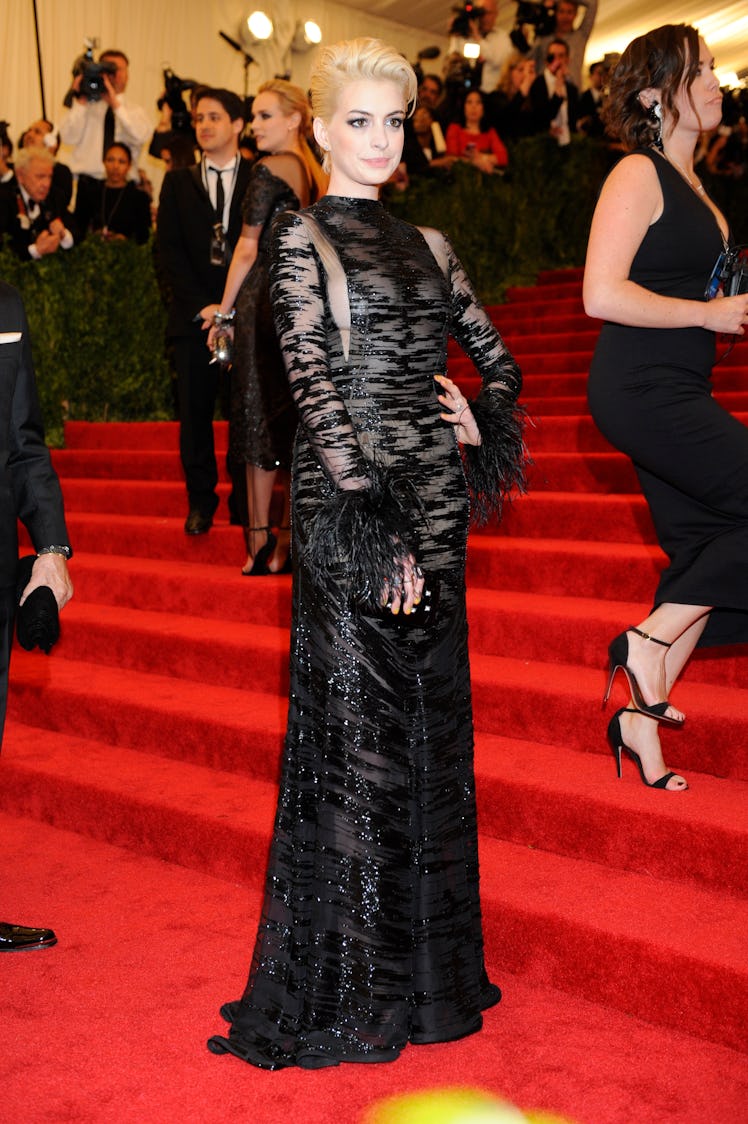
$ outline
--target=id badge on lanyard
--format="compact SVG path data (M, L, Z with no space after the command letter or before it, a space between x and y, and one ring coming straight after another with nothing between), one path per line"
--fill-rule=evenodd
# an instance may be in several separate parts
M210 263L212 266L225 267L227 264L227 249L225 233L221 222L217 222L213 225L210 246Z

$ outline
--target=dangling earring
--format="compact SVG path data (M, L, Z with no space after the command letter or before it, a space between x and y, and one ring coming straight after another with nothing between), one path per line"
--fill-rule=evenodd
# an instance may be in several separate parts
M648 113L648 117L650 121L655 128L655 134L652 143L659 151L663 151L662 130L662 109L660 103L656 101L649 107Z

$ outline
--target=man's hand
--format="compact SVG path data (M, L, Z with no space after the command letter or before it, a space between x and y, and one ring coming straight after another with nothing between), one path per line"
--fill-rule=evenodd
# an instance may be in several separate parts
M119 98L114 88L110 75L104 73L102 75L105 91L103 95L103 99L112 110L116 110L120 104Z
M60 611L73 595L73 585L69 575L68 567L66 558L60 554L43 554L35 560L30 581L23 591L19 604L22 605L33 590L41 586L49 586L52 590Z
M45 230L40 233L34 244L39 255L44 256L54 253L58 250L61 240L63 234L54 233L50 230Z

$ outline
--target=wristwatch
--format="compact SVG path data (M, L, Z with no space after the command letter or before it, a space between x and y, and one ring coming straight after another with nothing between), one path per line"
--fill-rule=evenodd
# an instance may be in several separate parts
M68 559L72 556L72 550L69 546L61 545L49 545L51 546L46 546L37 551L37 557L48 554L56 554L61 555Z

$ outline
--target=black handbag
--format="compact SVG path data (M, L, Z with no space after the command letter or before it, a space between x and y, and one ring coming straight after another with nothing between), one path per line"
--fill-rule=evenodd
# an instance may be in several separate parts
M37 646L47 655L60 636L58 605L53 592L48 586L38 586L27 598L23 605L18 607L16 619L16 628L19 645L30 652ZM28 555L19 560L16 575L16 596L18 602L29 582L36 556Z

